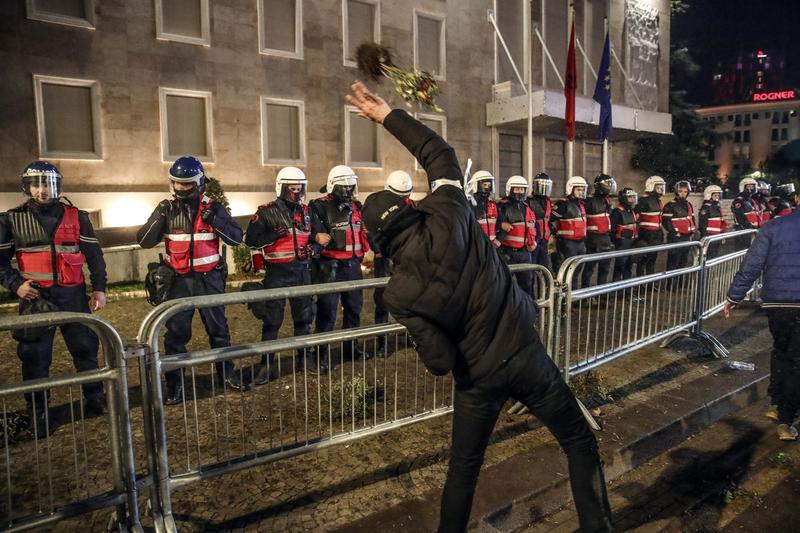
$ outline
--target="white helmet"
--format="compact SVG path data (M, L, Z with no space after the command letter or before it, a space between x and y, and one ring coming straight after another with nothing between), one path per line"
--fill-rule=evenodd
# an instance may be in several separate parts
M296 167L289 166L281 169L278 173L276 179L276 197L295 202L304 197L307 187L307 179L303 171ZM289 198L288 189L284 190L283 185L289 185L292 184L298 184L302 186L299 198Z
M494 190L495 178L491 173L485 170L478 170L470 176L467 186L467 195L474 195L478 193L478 186L480 182L487 181L491 181L491 188L488 194L491 194Z
M395 170L388 175L386 182L385 189L402 196L406 196L410 195L413 189L413 184L411 176L406 172L402 170Z
M710 185L705 188L704 193L704 200L711 200L714 193L715 194L719 194L721 199L722 194L722 190L720 186L714 185Z
M766 196L770 195L771 193L772 188L770 183L769 183L764 180L758 180L757 184L757 188L758 192L759 192Z
M664 194L666 190L666 182L662 177L655 175L648 177L645 183L645 192L651 193L655 192L658 194Z
M748 184L753 186L751 194L757 192L757 181L753 178L743 178L739 183L739 192L744 192Z
M357 196L358 192L357 187L358 177L351 167L344 165L337 165L331 169L328 175L326 189L327 193L336 197L341 201L350 201ZM351 194L342 194L343 187L349 187L352 186L353 190ZM337 186L342 186L342 188L336 189Z
M515 175L508 178L506 183L505 190L505 195L510 198L513 188L519 187L524 189L521 198L515 198L520 201L524 201L527 196L528 186L527 180L523 176L519 175Z
M588 190L588 185L586 181L583 177L579 176L573 176L566 181L565 191L566 195L573 195L574 188L583 187L583 192L582 196L574 195L579 198L585 198Z

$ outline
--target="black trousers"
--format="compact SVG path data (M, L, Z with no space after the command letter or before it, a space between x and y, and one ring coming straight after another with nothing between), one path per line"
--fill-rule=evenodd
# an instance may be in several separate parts
M550 269L550 262L548 252L548 240L540 239L536 239L537 246L532 253L532 263L544 266L546 268Z
M266 263L266 274L262 282L265 289L307 285L311 283L310 267L307 262L294 261L289 263ZM312 296L289 298L295 336L304 335L309 333L314 314ZM266 316L262 324L262 330L261 341L277 340L280 328L284 320L285 306L285 299L273 300L265 302ZM274 353L262 355L262 364L274 362Z
M509 398L522 402L555 436L567 456L572 490L582 531L611 531L611 513L607 498L603 472L595 438L580 410L574 396L547 355L541 343L537 342L524 352L513 357L491 375L481 380L468 389L455 391L451 454L442 498L439 532L463 532L468 523L475 488L487 445L500 411Z
M711 243L708 247L707 256L709 259L713 259L719 256L722 243L721 241L716 241Z
M556 243L556 251L555 260L553 267L553 271L557 274L561 266L566 259L573 256L586 254L586 247L583 240L572 240L557 238ZM581 279L580 274L582 267L579 267L575 272L573 281L576 282Z
M220 270L215 269L206 273L190 272L184 275L177 275L169 292L169 300L186 297L216 294L222 294L225 290L225 282ZM185 353L187 343L192 339L192 322L195 310L189 310L177 314L167 321L166 326L167 330L164 342L166 355ZM223 306L198 309L198 311L209 339L210 348L217 348L230 346L230 334ZM228 360L223 363L216 363L216 371L222 382L233 373L234 365L232 361ZM182 374L180 370L172 370L165 373L168 385L180 382Z
M17 354L21 362L22 377L24 381L48 377L51 364L55 329L43 330L43 335L34 341L19 341L17 348ZM85 325L72 323L61 325L60 329L68 350L72 357L75 368L78 372L97 369L98 365L97 357L99 342L97 335ZM48 289L40 289L41 297L55 304L59 311L90 313L85 284L74 287L63 287L55 286ZM91 383L81 386L86 398L99 398L103 396L103 383ZM31 407L35 396L37 410L44 406L45 392L25 393L26 404Z
M591 284L591 277L597 269L597 278L596 285L602 285L608 282L609 274L611 267L611 260L587 263L583 266L582 279L582 287L589 287ZM586 253L590 254L610 251L614 249L609 234L600 234L588 233L585 241L586 247Z
M672 250L667 253L667 271L683 268L687 266L690 249L688 248L684 248L682 249ZM667 243L674 243L687 242L691 241L692 235L670 235L667 239Z
M634 245L637 248L652 246L663 243L663 232L660 230L639 229L639 236ZM657 253L644 254L639 256L637 262L637 275L638 277L655 273L655 266L657 259Z
M332 331L335 327L337 310L340 299L343 307L343 328L360 327L360 315L363 304L363 295L361 290L321 295L317 298L316 332ZM348 260L334 260L322 259L319 263L323 266L322 271L326 273L327 281L334 282L357 280L363 279L360 259L353 258Z
M383 294L385 289L379 288L374 290L373 295L373 300L375 305L374 318L374 323L379 324L388 322L388 311L385 307L383 301ZM383 257L375 257L373 275L375 278L388 277L390 274L390 259Z
M773 403L778 406L779 423L791 424L800 409L800 308L766 308L769 327L773 338L773 349L771 353L771 362L770 391Z
M524 248L513 248L502 245L500 250L509 265L518 264L532 264L532 254ZM514 273L515 279L522 290L533 297L533 281L534 277L532 271Z
M629 255L616 258L614 264L613 281L619 281L631 278L633 261ZM634 244L634 238L621 238L613 240L614 244L616 250L628 250L632 248Z

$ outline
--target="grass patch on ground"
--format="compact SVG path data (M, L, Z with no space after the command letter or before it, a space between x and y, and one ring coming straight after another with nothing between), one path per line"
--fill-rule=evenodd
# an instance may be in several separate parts
M587 405L605 403L614 401L609 389L601 372L593 371L587 371L570 379L569 385L576 397L582 402Z

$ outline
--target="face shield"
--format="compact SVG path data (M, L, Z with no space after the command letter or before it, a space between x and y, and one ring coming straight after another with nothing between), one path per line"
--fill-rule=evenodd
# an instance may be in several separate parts
M35 201L36 203L44 205L56 202L60 196L60 188L61 178L50 174L40 174L42 175L24 176L24 188L25 194Z
M485 179L487 180L482 180L478 182L477 187L477 194L483 197L489 197L493 192L493 180Z
M621 203L630 208L634 207L638 202L638 195L635 191L630 190L625 194L620 197Z
M294 204L301 202L306 194L306 184L302 183L283 183L279 185L280 189L278 193L278 197L286 202Z
M525 201L527 197L527 187L519 187L515 186L511 187L510 194L511 198L516 201L521 202Z
M606 195L612 195L617 193L617 182L611 177L607 177L609 178L597 182L597 188L600 193Z
M574 186L572 189L572 196L579 199L585 199L586 197L586 187L582 185L578 185L580 186Z
M533 194L541 196L551 196L553 183L552 180L538 179L533 179Z

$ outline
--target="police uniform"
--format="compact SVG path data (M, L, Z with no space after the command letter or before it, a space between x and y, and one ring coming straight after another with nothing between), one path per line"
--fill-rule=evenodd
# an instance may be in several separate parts
M502 229L497 233L497 237L501 244L500 250L509 264L532 264L532 255L529 249L536 245L536 220L533 212L526 202L513 199L505 196L498 204L498 217L502 226L503 221L511 225L512 229L507 232ZM533 296L533 271L514 273L517 282L525 293Z
M699 214L699 230L701 237L713 236L727 232L727 226L722 213L720 202L708 199L703 201ZM708 258L714 258L718 256L721 244L720 240L709 244L708 251Z
M484 233L494 245L497 238L498 214L498 210L497 203L486 195L477 194L473 195L474 203L472 206L473 212L480 226Z
M570 195L568 197L557 201L552 214L552 220L553 230L556 236L556 260L553 266L554 272L558 272L561 265L567 258L586 253L585 241L587 228L586 213L583 200Z
M791 204L783 198L775 196L767 200L767 204L770 215L770 220L791 214L793 211Z
M658 194L654 193L649 194L639 199L635 209L638 216L638 237L635 243L635 247L645 247L658 245L663 243L662 220L662 213L663 205ZM657 253L648 253L640 256L637 265L637 275L641 276L655 273L655 265L657 258Z
M612 210L610 217L611 223L611 236L616 250L627 250L632 248L638 236L638 215L632 207L627 207L621 203L616 208ZM624 256L615 258L613 277L613 281L617 281L631 278L632 260L630 256Z
M606 252L614 249L610 236L611 226L610 213L613 207L607 195L596 194L584 201L587 222L586 251L589 254ZM607 284L611 260L597 261L593 261L586 263L583 268L582 279L582 286L587 287L591 285L591 278L597 266L597 285Z
M256 250L253 255L254 264L262 263L266 271L262 284L265 289L310 285L311 279L309 259L314 254L313 247L315 232L310 208L306 204L289 202L281 197L272 202L259 206L249 223L244 242L252 249ZM284 319L285 299L275 299L264 302L264 317L262 323L261 341L276 340ZM309 333L314 314L312 298L308 296L289 298L295 336L305 335ZM266 371L264 383L273 372L274 354L262 355L262 369ZM313 370L315 365L312 357L305 357L301 351L298 355L298 364L308 366Z
M168 294L169 299L225 293L224 261L220 255L220 239L229 245L236 246L242 242L242 230L222 205L202 194L189 199L164 200L156 208L147 221L137 232L137 240L142 248L152 248L164 239L165 246L165 263L175 271L176 275ZM185 353L192 334L193 310L187 310L176 315L166 322L165 354ZM230 346L230 336L224 306L198 309L212 349ZM217 363L216 367L219 378L233 388L241 387L241 377L234 374L234 364L229 360L224 363ZM168 392L167 399L172 398L172 403L178 403L182 377L180 369L166 372Z
M92 289L96 292L105 292L107 278L103 254L86 212L60 202L41 204L31 201L0 215L0 283L14 294L25 281L35 281L38 285L41 298L54 304L58 311L90 313L83 271L84 262L88 265ZM22 379L27 380L49 377L55 330L47 328L36 329L42 333L35 339L15 332L14 336L18 341L17 354L22 364ZM99 345L98 336L84 324L70 323L59 326L77 372L98 369L97 353ZM88 405L101 410L105 401L102 383L89 383L81 386ZM35 392L36 412L44 405L45 400L43 392ZM25 398L31 409L35 394L26 393ZM11 266L11 259L16 256L18 269Z
M315 260L314 282L321 283L359 280L363 279L361 264L364 255L369 249L368 241L362 223L360 203L354 200L342 202L330 194L311 202L311 209L315 216L313 220L316 225L315 232L330 234L331 239L327 246L322 249L321 257ZM361 290L319 295L317 301L316 332L332 331L335 325L337 309L341 297L343 312L342 328L351 328L360 326L360 314L363 303L363 295ZM351 351L352 343L345 343L345 352ZM356 347L353 353L357 355L361 351Z
M537 245L532 255L532 262L543 266L550 269L550 263L548 253L548 245L551 234L551 230L550 226L552 214L552 203L550 197L542 195L533 195L528 198L528 204L533 212L536 223L536 241Z
M694 219L693 207L689 201L677 196L664 206L662 213L662 225L667 234L667 243L687 242L691 240L696 229ZM688 247L669 251L667 257L667 271L685 267L687 264L689 251Z
M730 206L734 216L735 226L735 230L758 229L761 227L761 216L757 201L754 201L750 193L745 190L737 195ZM752 239L751 235L745 235L737 238L737 249L743 249L748 248Z

